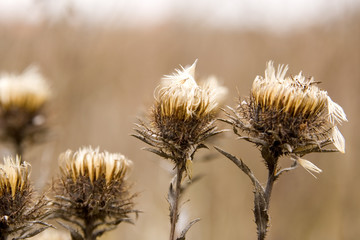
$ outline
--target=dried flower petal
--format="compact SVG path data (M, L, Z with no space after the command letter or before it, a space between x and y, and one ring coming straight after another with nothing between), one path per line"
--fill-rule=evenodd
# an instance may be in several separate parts
M314 177L316 178L316 176L312 173L321 173L322 171L321 169L316 166L316 165L309 161L301 158L299 157L297 157L296 160L302 167Z
M68 150L60 156L60 161L62 161L61 171L63 175L68 175L76 182L77 178L81 176L86 176L90 179L91 183L102 176L106 178L106 183L108 184L112 181L120 181L126 177L132 163L131 161L127 159L122 155L117 153L113 154L108 152L100 152L98 148L93 149L90 147L85 147L80 149L74 153L70 150Z
M25 162L22 165L19 157L17 155L15 159L8 157L4 158L4 164L0 164L0 195L4 194L6 192L10 191L12 196L13 197L14 197L17 191L21 192L28 181L29 175L29 170L28 170L30 166L29 164Z
M342 153L345 153L345 140L344 138L337 127L335 125L332 130L331 138L335 147Z

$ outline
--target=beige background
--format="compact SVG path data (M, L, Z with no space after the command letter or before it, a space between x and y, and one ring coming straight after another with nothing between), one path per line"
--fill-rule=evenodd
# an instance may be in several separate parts
M140 150L145 144L130 136L138 117L145 117L153 101L153 91L163 75L172 73L180 64L184 66L199 58L196 76L200 79L214 74L230 90L225 104L235 106L237 95L246 96L256 75L263 75L266 61L272 60L290 65L290 74L297 74L300 70L322 82L320 87L327 90L332 99L343 107L349 119L340 129L346 139L346 154L311 154L306 157L323 170L316 180L302 168L281 177L274 188L271 204L271 226L268 239L284 240L291 239L297 240L312 239L321 240L358 239L360 231L359 155L360 151L359 129L360 51L360 15L348 15L323 25L316 25L281 34L266 31L216 30L190 24L181 25L172 21L152 27L131 29L73 26L65 20L57 23L43 22L31 25L19 22L0 23L0 70L16 72L24 70L29 64L36 63L51 84L54 94L50 108L53 133L48 143L28 148L25 157L33 165L32 178L40 189L57 173L57 155L69 148L74 150L85 145L99 146L105 150L122 153L135 162L135 168L130 180L134 183L133 192L140 192L136 207L143 211L134 226L123 224L116 230L105 235L102 239L131 239L168 240L169 223L166 195L170 177L167 170L172 166L150 153ZM200 217L202 221L193 226L188 235L188 239L206 240L229 239L256 239L252 210L253 198L251 185L247 177L228 160L217 154L213 161L194 163L195 174L205 174L204 178L193 185L184 198L192 200L183 207L189 219ZM210 151L203 150L195 157L199 159L206 154L216 154L211 145L216 145L242 158L253 170L261 180L265 181L265 168L261 161L259 152L250 144L244 141L236 141L234 134L228 133L210 143ZM290 161L284 157L281 162L283 166L289 165ZM7 146L3 145L3 154L8 153Z

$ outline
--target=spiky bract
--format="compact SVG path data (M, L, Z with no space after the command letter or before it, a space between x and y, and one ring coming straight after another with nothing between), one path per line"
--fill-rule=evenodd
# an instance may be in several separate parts
M209 137L217 133L214 123L220 102L227 91L224 87L220 86L214 77L209 78L200 87L195 80L195 73L196 61L192 66L178 70L174 75L165 77L158 89L155 97L156 101L151 114L151 123L149 127L143 123L139 125L140 130L137 130L140 135L136 136L157 149L150 150L161 156L172 160L178 165L183 167L190 162L194 153L201 144Z
M133 209L134 206L133 199L136 196L129 193L129 186L126 181L132 162L120 154L114 154L106 152L100 152L98 148L85 147L73 152L69 150L60 155L60 163L61 175L58 180L53 183L53 191L56 195L54 201L55 213L55 217L76 225L81 228L83 239L94 239L107 231L112 229L122 222L132 222L129 215L133 213L137 214L138 211ZM67 226L68 230L73 234L79 234L75 228Z
M4 164L0 164L0 239L5 239L10 236L14 239L24 239L21 237L29 236L27 237L33 236L49 227L49 225L42 221L49 214L49 210L47 207L48 201L42 195L39 199L35 199L29 178L30 170L30 164L25 162L21 164L19 158L6 157L4 160Z
M276 72L272 61L268 62L264 77L257 76L253 83L250 98L242 99L237 110L233 111L235 116L228 115L230 118L229 122L233 124L236 128L248 136L241 136L249 141L253 142L276 157L289 153L296 154L300 156L313 151L324 151L323 147L332 143L341 152L345 152L345 141L337 127L337 124L347 120L343 109L336 103L331 100L326 91L319 89L313 78L305 78L301 73L295 76L287 77L286 74L288 67L281 64Z

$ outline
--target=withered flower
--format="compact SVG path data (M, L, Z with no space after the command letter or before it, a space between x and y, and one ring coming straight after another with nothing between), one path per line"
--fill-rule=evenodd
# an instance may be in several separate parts
M313 152L326 151L323 147L333 143L337 150L341 152L345 152L345 141L338 128L337 124L347 120L343 109L328 96L327 92L318 88L317 83L313 78L305 78L301 72L296 76L286 77L287 67L280 65L276 73L273 62L269 61L265 73L265 77L257 76L253 83L250 98L242 100L236 112L236 116L231 118L231 122L241 131L246 134L243 138L260 146L264 155L270 152L276 159L280 156L290 154L292 158L308 170L317 172L322 171L303 161L297 161L302 156L308 153Z
M219 109L219 103L227 92L226 88L219 85L216 79L212 77L199 86L195 80L195 74L196 60L192 66L179 70L173 75L169 76L165 76L155 93L155 103L153 107L150 119L151 123L148 127L145 123L140 124L137 132L141 135L135 135L156 149L149 150L165 158L170 159L180 168L186 167L188 175L191 177L191 163L193 155L198 148L203 147L203 142L208 138L218 133L214 124L217 113Z
M257 227L259 240L265 239L269 220L268 211L273 184L282 173L295 169L299 164L315 177L314 173L320 173L322 170L309 161L302 158L305 154L313 152L345 152L345 140L336 126L347 119L343 109L328 96L327 92L318 88L314 78L305 78L301 72L295 76L286 77L287 66L280 65L276 71L271 60L267 65L264 77L258 76L254 80L249 98L241 98L237 109L229 108L231 112L227 112L227 119L222 120L232 125L234 131L240 138L256 144L260 150L268 171L268 179L264 188L247 165L240 159L216 147L216 149L236 164L251 180L254 186L255 202L254 214ZM281 169L278 165L279 158L285 155L289 156L294 161L293 166ZM326 145L335 145L336 149L326 149Z
M189 178L192 179L192 162L194 154L199 148L206 147L203 143L206 139L219 133L215 125L216 117L219 107L219 103L227 92L227 89L219 85L216 79L212 77L208 79L199 86L195 80L195 74L196 60L192 66L178 70L172 76L165 76L160 85L155 92L155 103L152 109L150 120L150 124L141 122L136 130L139 135L133 135L151 146L151 148L146 149L166 159L170 159L174 162L176 170L176 174L171 184L168 196L168 200L170 205L170 215L171 227L170 240L174 239L175 235L175 227L178 216L178 204L183 173L186 173ZM188 227L184 234L191 227Z
M64 220L73 225L61 224L68 229L74 239L95 239L100 236L105 232L113 229L123 221L133 223L129 215L134 212L137 216L138 211L133 209L134 204L132 199L136 196L129 193L129 186L126 181L128 175L132 165L132 162L119 153L100 152L98 148L84 147L75 152L69 150L59 156L61 174L59 178L53 182L53 191L55 195L53 203L55 212L54 217ZM78 232L77 228L81 229Z
M9 141L14 144L18 155L22 155L24 140L36 141L37 137L46 131L46 119L44 111L44 107L51 95L49 87L45 80L36 67L29 67L29 68L19 75L16 75L5 73L0 74L0 138L4 141Z
M4 164L0 164L0 239L5 240L11 237L11 239L23 239L31 237L41 232L50 226L42 220L50 214L47 206L48 202L43 196L36 200L33 193L29 178L30 170L30 164L23 162L21 165L19 157L14 158L8 157L4 159Z

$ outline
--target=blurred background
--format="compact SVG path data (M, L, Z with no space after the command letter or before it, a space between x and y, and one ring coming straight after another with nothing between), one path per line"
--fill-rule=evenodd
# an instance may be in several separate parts
M130 136L138 117L146 118L153 101L153 92L163 75L170 74L181 65L186 66L199 58L196 75L199 80L214 74L229 90L225 105L235 106L238 96L247 96L255 75L264 75L265 63L272 59L277 64L289 64L289 74L296 75L301 69L306 76L314 76L328 92L332 99L343 107L350 121L339 128L346 139L346 154L312 154L305 156L323 170L316 180L302 168L283 175L274 187L270 209L271 223L268 239L280 240L295 239L356 240L360 233L360 163L358 159L360 152L359 126L360 108L360 0L317 0L313 1L259 0L210 0L97 1L93 0L0 0L0 71L20 73L31 64L37 64L50 83L54 94L49 110L53 131L49 142L26 149L25 157L32 165L32 178L38 188L44 188L58 171L57 160L59 154L69 148L75 150L82 146L91 145L112 152L121 152L136 163L130 180L134 183L132 191L141 193L136 200L136 207L143 212L134 225L121 224L117 230L108 233L100 239L149 240L167 240L169 232L168 206L166 196L170 179L171 164L150 153L140 150L145 144ZM183 198L192 200L183 206L181 223L199 217L203 219L188 232L188 239L206 240L225 239L256 239L256 228L253 218L253 196L250 181L232 162L217 154L211 146L216 145L242 158L262 181L266 181L266 172L257 149L247 142L235 140L235 135L229 132L209 143L210 151L202 150L195 158L194 172L205 176L198 182L194 183ZM212 161L200 161L209 153L215 156ZM285 158L280 161L282 166L291 165L290 160ZM2 146L2 154L9 154L8 146Z

